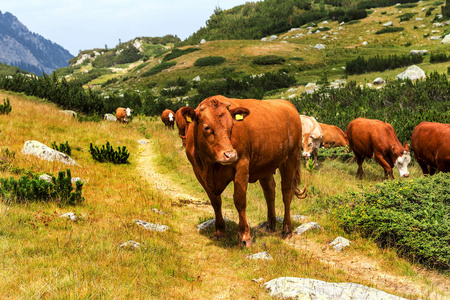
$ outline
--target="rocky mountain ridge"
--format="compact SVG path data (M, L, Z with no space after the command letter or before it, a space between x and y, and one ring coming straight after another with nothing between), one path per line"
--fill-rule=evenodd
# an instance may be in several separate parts
M32 32L18 20L15 16L8 12L2 13L0 10L0 62L6 64L19 67L20 69L40 75L44 72L49 75L58 68L67 67L69 61L73 56L69 51L38 34Z

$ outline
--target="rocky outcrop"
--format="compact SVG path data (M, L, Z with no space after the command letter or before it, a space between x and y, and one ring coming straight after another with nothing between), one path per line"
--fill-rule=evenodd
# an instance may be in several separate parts
M50 161L54 161L56 160L68 165L75 165L79 166L75 161L66 154L55 150L37 141L26 141L22 150L23 154L27 155L27 154L36 156L41 159Z
M425 73L422 69L415 65L408 67L405 71L397 75L396 77L397 81L399 79L411 79L409 80L425 79L426 77Z

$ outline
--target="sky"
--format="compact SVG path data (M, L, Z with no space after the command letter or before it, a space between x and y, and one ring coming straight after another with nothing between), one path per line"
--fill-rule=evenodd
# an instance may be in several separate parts
M213 13L215 8L228 9L249 2L254 2L258 0L1 0L0 9L2 13L8 12L12 14L31 31L65 48L73 55L78 55L79 51L97 48L113 48L121 42L126 42L137 37L160 37L168 34L177 35L182 41L202 27L206 27L206 22Z

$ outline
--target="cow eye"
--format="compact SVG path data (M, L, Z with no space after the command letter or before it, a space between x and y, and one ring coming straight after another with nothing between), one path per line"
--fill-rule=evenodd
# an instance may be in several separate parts
M209 126L205 124L204 123L203 128L204 130L210 133L212 133L212 129L209 127L211 126Z

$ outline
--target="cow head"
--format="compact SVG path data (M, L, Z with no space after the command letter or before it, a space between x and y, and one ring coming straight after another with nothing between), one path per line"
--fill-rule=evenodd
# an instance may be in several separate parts
M194 137L195 147L207 161L215 163L216 162L225 165L232 164L238 160L238 156L237 152L233 147L231 143L231 135L234 122L240 121L247 117L250 112L248 109L241 107L231 109L229 103L215 97L206 98L195 110L189 110L183 113L187 122L191 122L194 127Z
M174 116L172 112L170 112L168 116L169 117L169 121L172 122L174 121Z
M404 145L404 149L401 149L399 154L394 164L394 165L400 173L400 177L409 177L408 165L411 161L409 145L407 142ZM394 148L394 144L392 147Z
M133 110L135 109L126 108L126 115L129 119L131 116L131 112L135 111Z
M311 133L306 133L302 135L302 143L303 149L302 156L306 158L307 160L312 154L313 150L317 147L319 147L316 144L316 137Z

